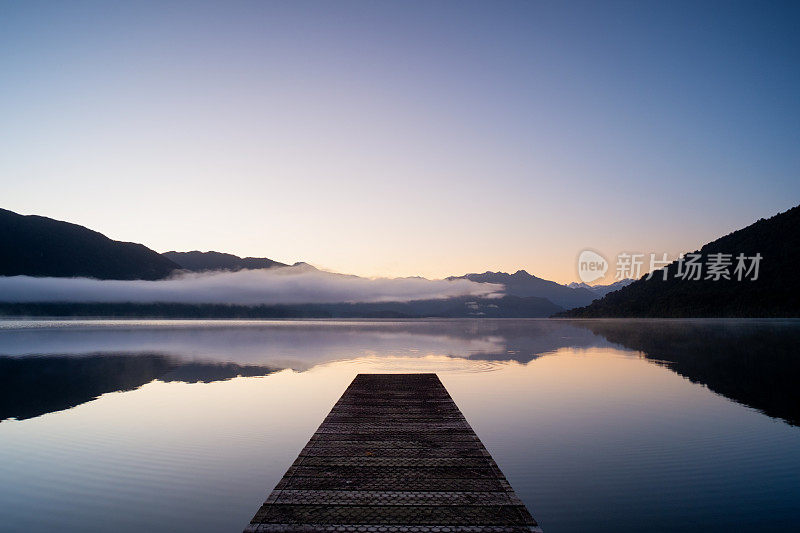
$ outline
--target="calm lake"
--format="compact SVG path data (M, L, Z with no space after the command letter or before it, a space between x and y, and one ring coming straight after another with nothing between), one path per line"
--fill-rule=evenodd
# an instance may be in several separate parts
M601 531L798 531L800 510L800 321L784 320L541 320L291 321L0 321L0 530L11 532L241 532L354 376L361 372L436 372L517 493L547 533Z

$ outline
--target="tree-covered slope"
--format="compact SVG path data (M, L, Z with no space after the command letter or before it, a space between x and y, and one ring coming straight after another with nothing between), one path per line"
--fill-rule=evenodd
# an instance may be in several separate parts
M677 261L668 266L668 278L665 282L660 271L648 280L643 278L584 307L568 310L556 316L565 317L796 317L800 315L800 205L768 219L761 219L753 224L707 244L698 251L704 264L711 254L731 254L730 279L707 279L707 268L703 269L700 280L681 279L676 276L679 266ZM751 258L760 253L758 278L752 281L752 273L739 281L734 273L739 253Z
M40 277L89 277L101 279L140 279L151 280L164 278L180 267L169 259L140 244L113 240L97 232L78 225L33 215L25 216L0 208L0 276L26 275Z
M184 269L196 272L223 270L235 271L247 269L261 269L288 265L267 258L247 257L243 258L232 254L224 253L213 251L206 252L194 251L186 252L171 251L161 254L181 266Z

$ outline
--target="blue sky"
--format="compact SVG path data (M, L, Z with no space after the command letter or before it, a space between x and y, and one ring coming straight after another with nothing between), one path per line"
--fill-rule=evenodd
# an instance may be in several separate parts
M219 250L292 262L302 260L334 270L372 276L422 275L436 277L473 271L522 269L560 282L574 281L576 255L587 246L612 257L623 251L679 253L800 202L800 9L794 3L718 2L134 2L5 2L0 2L0 207L81 223L117 239L141 242L157 250Z

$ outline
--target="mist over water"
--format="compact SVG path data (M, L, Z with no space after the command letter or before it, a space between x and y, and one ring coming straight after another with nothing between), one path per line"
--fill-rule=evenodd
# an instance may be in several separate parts
M502 285L477 283L467 280L430 280L418 277L373 279L326 272L299 266L229 272L185 273L163 280L103 280L88 278L50 278L23 276L0 277L0 302L17 303L51 302L112 303L152 303L237 304L242 305L375 302L401 302L467 296L489 296L502 291Z

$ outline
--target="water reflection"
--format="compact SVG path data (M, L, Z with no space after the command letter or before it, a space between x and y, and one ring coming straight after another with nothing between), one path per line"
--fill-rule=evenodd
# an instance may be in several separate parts
M800 429L740 405L747 405L797 424L798 393L793 389L799 321L673 321L437 320L433 321L253 322L0 322L0 416L7 418L0 425L0 530L22 531L210 533L241 530L357 372L436 372L521 497L550 533L672 531L677 522L684 531L721 532L743 527L763 531L794 531L800 518Z
M90 355L63 356L0 357L0 421L12 418L20 420L70 408L95 399L104 393L132 390L157 379L164 382L177 381L189 383L221 381L240 376L262 376L275 372L275 368L257 365L241 365L234 363L216 363L184 362L172 357L159 354L116 355L94 354Z
M432 354L488 360L527 362L541 355L568 346L585 348L607 344L586 328L577 327L566 321L530 320L466 320L353 321L4 321L0 321L0 355L80 354L105 352L130 353L162 353L184 358L268 364L301 370L320 363L371 355L414 356Z
M797 380L800 375L800 322L793 320L614 320L590 320L577 323L610 341L631 350L639 351L650 360L665 367L730 399L757 409L770 416L780 418L794 425L800 425L800 390L797 386Z
M239 376L262 376L283 368L303 370L335 360L353 361L366 357L382 359L386 370L404 370L403 358L439 357L427 369L434 371L463 370L486 371L508 362L525 363L560 350L616 347L638 354L728 398L794 424L800 424L800 391L793 384L800 368L800 322L791 320L425 320L409 321L0 321L0 420L28 418L78 405L108 392L131 390L152 381L212 382ZM464 364L452 364L452 359L464 360Z

